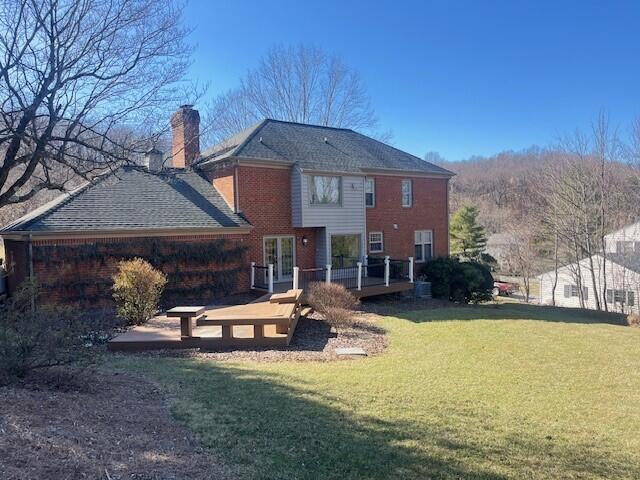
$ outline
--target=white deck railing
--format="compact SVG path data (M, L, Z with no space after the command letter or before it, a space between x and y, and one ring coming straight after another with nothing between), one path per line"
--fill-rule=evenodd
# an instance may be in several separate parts
M383 263L370 265L366 255L363 262L357 262L354 267L334 268L330 263L323 268L301 269L297 266L293 267L292 278L292 288L297 289L301 286L301 272L303 277L303 282L307 284L313 281L323 281L327 283L339 283L350 289L362 290L363 286L375 285L375 278L380 278L383 285L389 287L392 280L393 270L398 268L402 269L407 268L406 273L401 272L402 279L406 278L409 283L414 283L414 258L409 256L407 260L393 260L388 256L384 257ZM265 266L260 266L251 261L250 272L251 289L260 288L265 289L270 293L274 293L274 264L269 264ZM380 271L383 266L383 272Z

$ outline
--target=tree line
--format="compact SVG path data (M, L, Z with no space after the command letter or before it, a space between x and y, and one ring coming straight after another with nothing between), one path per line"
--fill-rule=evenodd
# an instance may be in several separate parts
M479 223L490 233L500 233L506 240L500 269L524 279L525 293L528 297L530 278L544 271L553 270L555 279L552 302L556 303L555 292L559 267L584 261L586 267L574 268L572 274L578 287L580 304L587 305L583 285L593 291L596 309L609 310L606 292L610 283L604 265L607 260L605 236L621 227L640 220L640 120L633 122L628 134L623 135L611 126L607 114L598 115L588 132L578 132L564 138L549 148L533 148L520 152L505 152L490 158L473 158L465 162L438 162L458 175L452 180L452 211L471 204L477 208Z

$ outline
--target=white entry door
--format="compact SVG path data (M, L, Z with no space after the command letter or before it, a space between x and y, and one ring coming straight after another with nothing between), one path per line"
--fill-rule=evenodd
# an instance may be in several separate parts
M295 264L295 242L293 236L275 236L271 237L264 237L264 257L265 265L274 264L274 282L282 282L292 280L293 274L293 268Z

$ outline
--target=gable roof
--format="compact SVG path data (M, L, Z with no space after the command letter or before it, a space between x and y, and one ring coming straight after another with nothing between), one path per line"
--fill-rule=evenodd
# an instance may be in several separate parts
M612 264L614 264L624 269L640 274L640 254L629 254L607 253L606 256L606 261ZM582 264L588 261L589 257L585 257L578 262L574 262L563 265L559 267L559 270L570 269L576 269L578 264ZM554 274L555 270L549 270L538 275L537 278L545 277ZM597 258L599 263L605 257L599 252L594 254L592 258Z
M640 254L630 254L608 253L606 256L607 260L608 260L636 273L640 273Z
M226 140L203 153L199 165L203 166L232 157L295 164L304 170L347 172L382 171L408 171L432 174L447 177L454 176L452 172L374 139L349 129L304 124L267 119Z
M38 234L55 233L79 233L109 231L125 231L142 232L152 230L217 230L227 228L247 228L251 225L241 216L233 212L215 188L200 175L192 171L166 171L156 174L137 167L124 167L112 173L103 176L96 181L64 195L24 216L0 230L0 234L29 232Z

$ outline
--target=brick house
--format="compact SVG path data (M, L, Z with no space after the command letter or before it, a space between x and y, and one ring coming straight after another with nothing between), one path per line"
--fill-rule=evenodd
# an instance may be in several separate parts
M169 166L164 166L160 152L149 152L146 167L125 167L36 210L1 230L11 274L7 277L10 292L25 278L32 276L45 286L44 293L56 300L91 301L109 297L110 280L119 259L142 255L168 274L170 291L177 297L208 297L247 290L266 281L267 265L272 264L272 283L290 287L295 267L303 271L330 265L337 271L385 257L405 260L412 256L416 266L434 256L448 255L448 182L453 173L351 130L302 124L267 119L202 153L199 147L199 114L189 106L182 106L172 117L173 143ZM253 262L260 270L249 268Z

